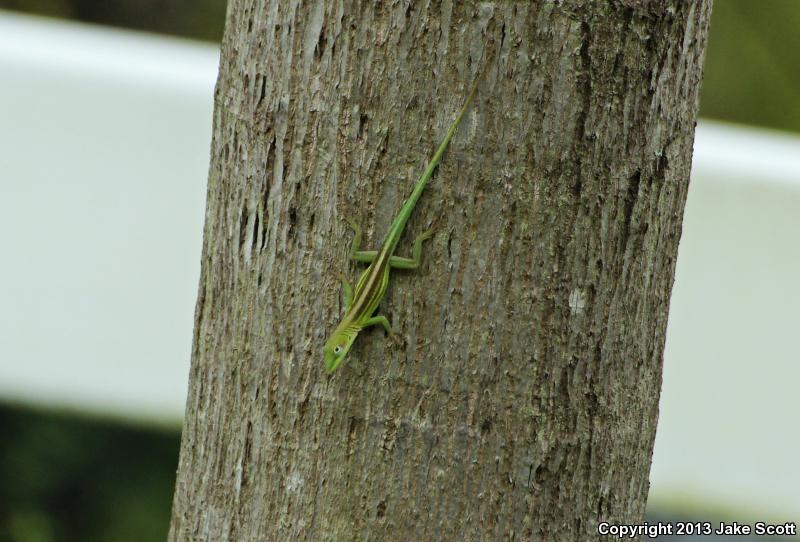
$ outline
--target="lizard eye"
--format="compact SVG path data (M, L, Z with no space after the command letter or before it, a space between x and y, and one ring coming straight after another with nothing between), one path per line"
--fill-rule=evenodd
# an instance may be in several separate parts
M342 351L342 347L337 345L333 350L333 353L337 355L341 353Z

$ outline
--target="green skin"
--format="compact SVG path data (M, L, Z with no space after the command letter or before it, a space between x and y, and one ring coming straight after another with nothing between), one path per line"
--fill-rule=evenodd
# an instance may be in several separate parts
M411 259L393 255L407 223L428 181L436 168L455 133L460 122L472 100L477 88L477 80L458 115L449 129L447 134L416 184L412 193L402 206L397 216L392 223L379 251L360 251L361 230L353 221L347 220L355 233L349 256L356 261L369 263L368 267L361 275L356 285L355 292L345 277L341 277L345 300L345 313L341 321L325 344L324 349L325 367L330 374L341 365L360 331L365 328L374 325L382 325L393 340L401 342L393 331L387 317L380 315L375 317L374 313L384 296L387 288L391 269L416 269L421 262L422 243L431 236L432 231L426 231L416 238L413 244Z

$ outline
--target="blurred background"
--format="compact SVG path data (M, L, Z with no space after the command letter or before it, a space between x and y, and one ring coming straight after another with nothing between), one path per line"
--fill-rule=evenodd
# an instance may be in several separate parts
M224 0L0 0L0 227L4 264L0 268L0 542L162 540L168 527L188 371L199 266L216 65L225 12ZM800 519L800 477L796 387L800 372L796 343L800 242L800 4L796 0L715 0L692 175L669 321L660 419L651 476L650 519L670 519L796 522Z

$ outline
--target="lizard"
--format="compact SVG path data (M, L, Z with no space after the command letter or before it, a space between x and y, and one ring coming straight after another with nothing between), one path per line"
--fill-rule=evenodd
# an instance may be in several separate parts
M360 275L354 290L344 275L339 276L344 293L345 309L342 319L323 347L325 364L328 373L334 372L344 360L359 332L364 328L375 325L381 325L393 340L400 342L385 315L374 315L387 290L391 269L417 269L421 261L422 243L433 235L429 229L414 239L411 258L396 256L395 251L409 219L428 181L434 172L454 135L477 90L479 79L477 79L455 120L415 185L411 194L404 202L391 224L378 251L360 251L362 231L354 221L346 219L354 233L349 255L352 260L370 264Z

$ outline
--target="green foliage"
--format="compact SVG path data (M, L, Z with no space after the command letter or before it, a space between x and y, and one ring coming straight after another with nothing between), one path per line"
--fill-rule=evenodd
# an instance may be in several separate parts
M715 0L714 5L706 61L700 114L704 117L800 132L800 65L797 53L800 48L800 3L795 0L771 0L762 2L751 0Z
M222 34L226 5L226 0L107 0L103 1L91 0L0 0L0 9L10 9L36 14L161 33L211 41L220 41Z
M179 445L179 434L124 427L106 422L5 408L0 409L0 540L12 542L88 542L112 540L118 542L164 539L168 526Z

